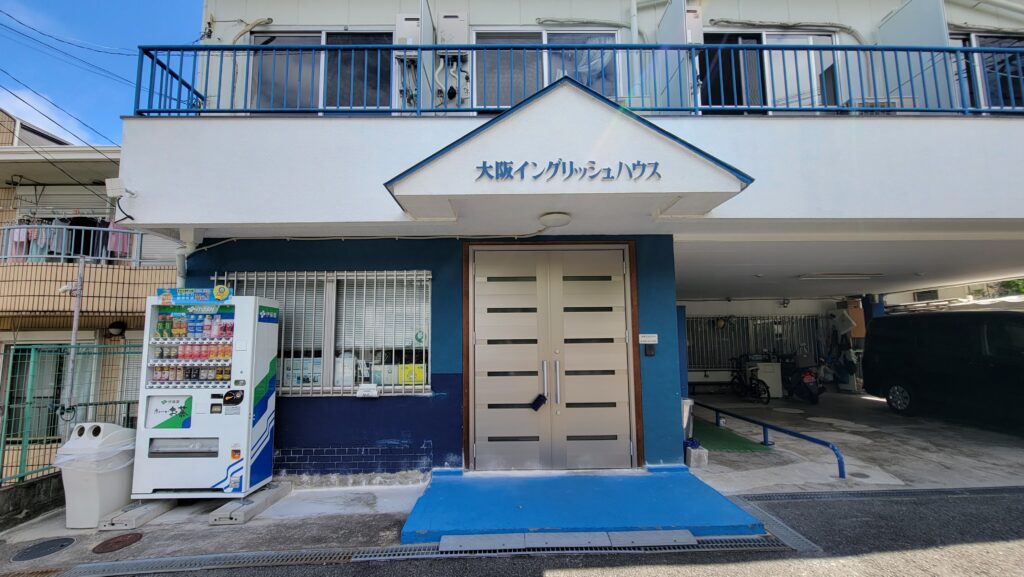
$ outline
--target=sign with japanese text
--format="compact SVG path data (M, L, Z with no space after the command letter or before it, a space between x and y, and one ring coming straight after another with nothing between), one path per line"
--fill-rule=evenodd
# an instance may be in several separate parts
M617 161L613 163L601 163L591 160L578 162L574 160L564 160L560 158L555 160L543 161L513 161L501 160L491 161L485 160L476 166L476 181L536 181L541 182L577 180L579 181L660 180L662 176L659 170L660 163L655 161Z

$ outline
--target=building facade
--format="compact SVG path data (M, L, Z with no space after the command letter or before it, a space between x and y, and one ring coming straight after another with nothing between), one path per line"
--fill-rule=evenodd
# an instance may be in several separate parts
M176 279L174 261L177 241L133 230L117 222L114 201L105 195L104 180L118 175L122 151L116 146L75 145L0 109L0 348L0 486L7 486L55 472L52 461L63 434L62 423L93 420L134 426L145 298L159 287L173 286ZM81 299L75 289L81 283ZM62 412L56 406L73 407Z
M680 303L743 301L785 302L869 295L1020 276L1024 205L1017 190L1014 141L1021 126L1024 11L1015 2L863 1L406 1L366 2L208 0L201 45L141 47L135 115L125 120L122 209L137 227L181 240L189 253L178 282L195 288L227 283L238 294L272 297L283 306L275 468L285 473L356 473L449 467L481 470L627 468L683 462L680 400L687 395L686 312Z

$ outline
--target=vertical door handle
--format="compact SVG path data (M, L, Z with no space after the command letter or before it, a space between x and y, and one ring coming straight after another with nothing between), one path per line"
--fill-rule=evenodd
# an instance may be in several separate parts
M543 387L543 394L546 398L548 395L548 364L546 360L543 360L541 364L542 369Z
M560 361L555 359L554 363L555 379L555 389L556 387L555 396L555 403L560 405Z

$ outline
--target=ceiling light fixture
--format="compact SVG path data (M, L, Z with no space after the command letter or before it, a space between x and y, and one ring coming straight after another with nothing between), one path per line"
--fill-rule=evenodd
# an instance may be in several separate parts
M854 280L873 280L885 276L881 273L868 273L839 272L835 273L813 273L803 274L798 277L799 280L814 280L831 281Z

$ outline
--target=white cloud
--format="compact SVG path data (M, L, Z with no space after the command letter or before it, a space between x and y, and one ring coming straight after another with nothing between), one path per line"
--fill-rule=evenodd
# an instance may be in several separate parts
M70 117L45 100L26 89L12 89L17 97L4 90L0 90L0 108L28 123L75 144L81 144L79 137L91 143L98 138L93 132L79 122ZM59 122L61 127L49 120L40 111ZM30 106L18 98L24 99L33 106ZM47 95L47 98L54 99Z

